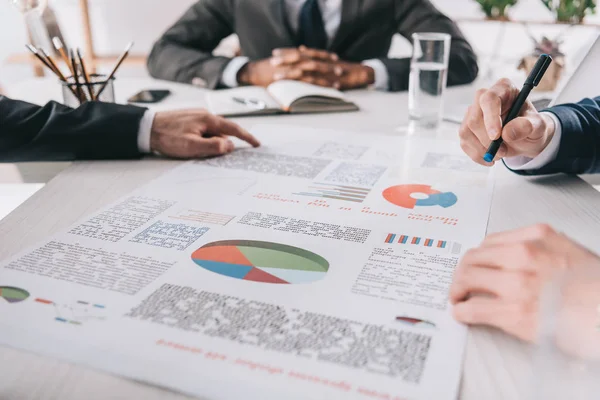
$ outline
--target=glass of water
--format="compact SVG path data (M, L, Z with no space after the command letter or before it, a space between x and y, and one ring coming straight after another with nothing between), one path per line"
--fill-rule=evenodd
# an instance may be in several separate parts
M451 38L450 34L436 33L416 33L412 35L413 41L413 52L409 82L409 110L410 130L414 132L420 129L437 129L442 119L443 111L443 95L446 87Z

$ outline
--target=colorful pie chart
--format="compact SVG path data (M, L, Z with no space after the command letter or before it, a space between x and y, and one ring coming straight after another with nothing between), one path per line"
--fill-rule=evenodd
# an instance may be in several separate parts
M209 271L231 278L249 281L276 284L299 284L315 282L323 278L329 269L329 264L326 259L312 252L299 248L277 243L247 240L229 240L214 242L207 244L195 251L192 255L192 260L201 267Z
M430 187L432 186L415 184L416 185L401 185L389 187L383 191L382 195L387 201L393 204L404 208L411 209L422 206L439 206L444 208L448 208L456 204L457 200L457 196L451 192L441 192Z
M26 300L30 294L26 290L14 287L0 286L0 298L2 298L9 303L17 303Z

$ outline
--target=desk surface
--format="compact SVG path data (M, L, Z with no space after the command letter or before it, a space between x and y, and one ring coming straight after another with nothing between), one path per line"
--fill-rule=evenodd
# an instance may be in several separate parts
M180 163L176 161L149 158L144 160L111 162L77 162L59 175L0 223L0 260L8 257L77 221ZM600 244L594 243L600 219L594 212L594 205L600 201L600 194L582 180L572 177L526 178L515 175L499 166L488 232L502 231L538 222L547 222L596 251L600 251ZM183 399L187 397L140 383L127 380L87 368L5 347L0 347L0 399ZM535 349L494 330L474 327L470 332L466 350L460 400L526 399L534 367L530 357ZM397 128L406 123L407 95L364 91L348 93L362 108L362 113L246 118L236 120L248 128L256 124L289 124L392 134L399 134ZM122 80L117 87L120 101L143 88L168 87L176 93L161 107L174 107L178 104L204 104L204 90L169 83L144 80ZM40 91L40 82L27 82L7 89L10 96L39 103L61 95L54 82L45 82L46 92ZM467 103L472 96L473 88L465 87L448 91L448 101L455 103ZM456 138L456 126L448 125L438 134L441 138ZM28 85L37 87L37 91L28 90Z

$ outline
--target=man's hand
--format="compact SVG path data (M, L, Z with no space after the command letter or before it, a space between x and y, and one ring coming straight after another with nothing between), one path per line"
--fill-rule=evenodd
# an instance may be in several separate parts
M470 106L461 126L459 133L462 149L476 162L483 165L490 166L502 157L525 156L533 158L540 154L550 142L556 129L553 120L546 114L537 112L531 102L527 101L521 110L519 116L502 128L502 122L519 94L519 89L506 79L502 79L489 89L479 90L476 94L474 103ZM504 141L500 148L494 161L490 163L484 162L483 157L492 140L498 139L501 135Z
M196 158L221 155L227 154L234 150L234 143L226 136L233 136L245 141L255 147L261 145L257 139L238 125L223 118L211 114L204 110L187 110L185 111L178 111L158 112L155 116L151 131L151 149L169 157L180 158Z
M374 71L369 67L356 63L341 62L336 54L321 50L310 49L303 46L297 48L274 49L272 58L249 63L238 73L238 81L243 84L266 86L276 81L283 80L296 80L327 87L342 89L349 89L366 86L374 81Z
M534 341L537 337L538 324L540 317L539 304L545 284L558 277L564 272L574 274L585 269L600 270L600 258L563 235L556 232L547 225L537 225L521 229L488 236L481 246L466 253L456 270L450 292L450 299L454 307L453 313L457 320L467 324L486 325L498 328L525 341ZM600 279L593 286L585 288L588 294L595 294L595 298L586 304L587 313L580 313L581 317L568 325L570 343L577 342L572 332L578 332L579 338L589 334L599 341L600 333L596 329L598 322L597 308L600 301ZM573 292L579 297L570 300L580 302L584 291L581 287ZM565 349L572 353L578 351L572 347ZM568 299L562 299L565 306Z
M298 80L304 76L318 73L324 76L333 76L342 74L341 68L337 68L331 63L338 60L337 55L326 51L310 49L302 46L298 48L275 49L271 58L261 60L247 63L238 73L238 80L241 84L261 86L265 87L274 82L280 80L289 79Z
M343 73L339 82L339 86L334 86L337 88L343 90L362 88L375 83L375 71L371 67L363 65L359 63L341 62L337 63L343 68Z

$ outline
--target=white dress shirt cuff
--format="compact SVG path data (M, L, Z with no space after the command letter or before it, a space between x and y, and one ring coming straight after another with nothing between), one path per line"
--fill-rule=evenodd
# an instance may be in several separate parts
M249 62L249 57L235 57L229 62L223 72L221 79L221 83L226 86L232 88L239 86L237 79L238 72Z
M142 118L140 122L137 139L138 149L141 153L151 153L151 144L150 146L151 138L151 132L154 119L156 112L149 110L147 110Z
M530 158L525 156L519 156L507 158L503 158L505 163L511 170L536 170L545 166L549 163L555 160L559 150L562 132L562 126L556 115L550 112L545 113L552 119L555 125L555 132L553 137L547 146L539 155L534 158Z
M381 60L377 59L370 59L372 60L367 60L362 63L364 65L370 67L374 70L375 74L375 81L373 87L378 90L385 91L389 90L389 77L387 69L385 65Z

